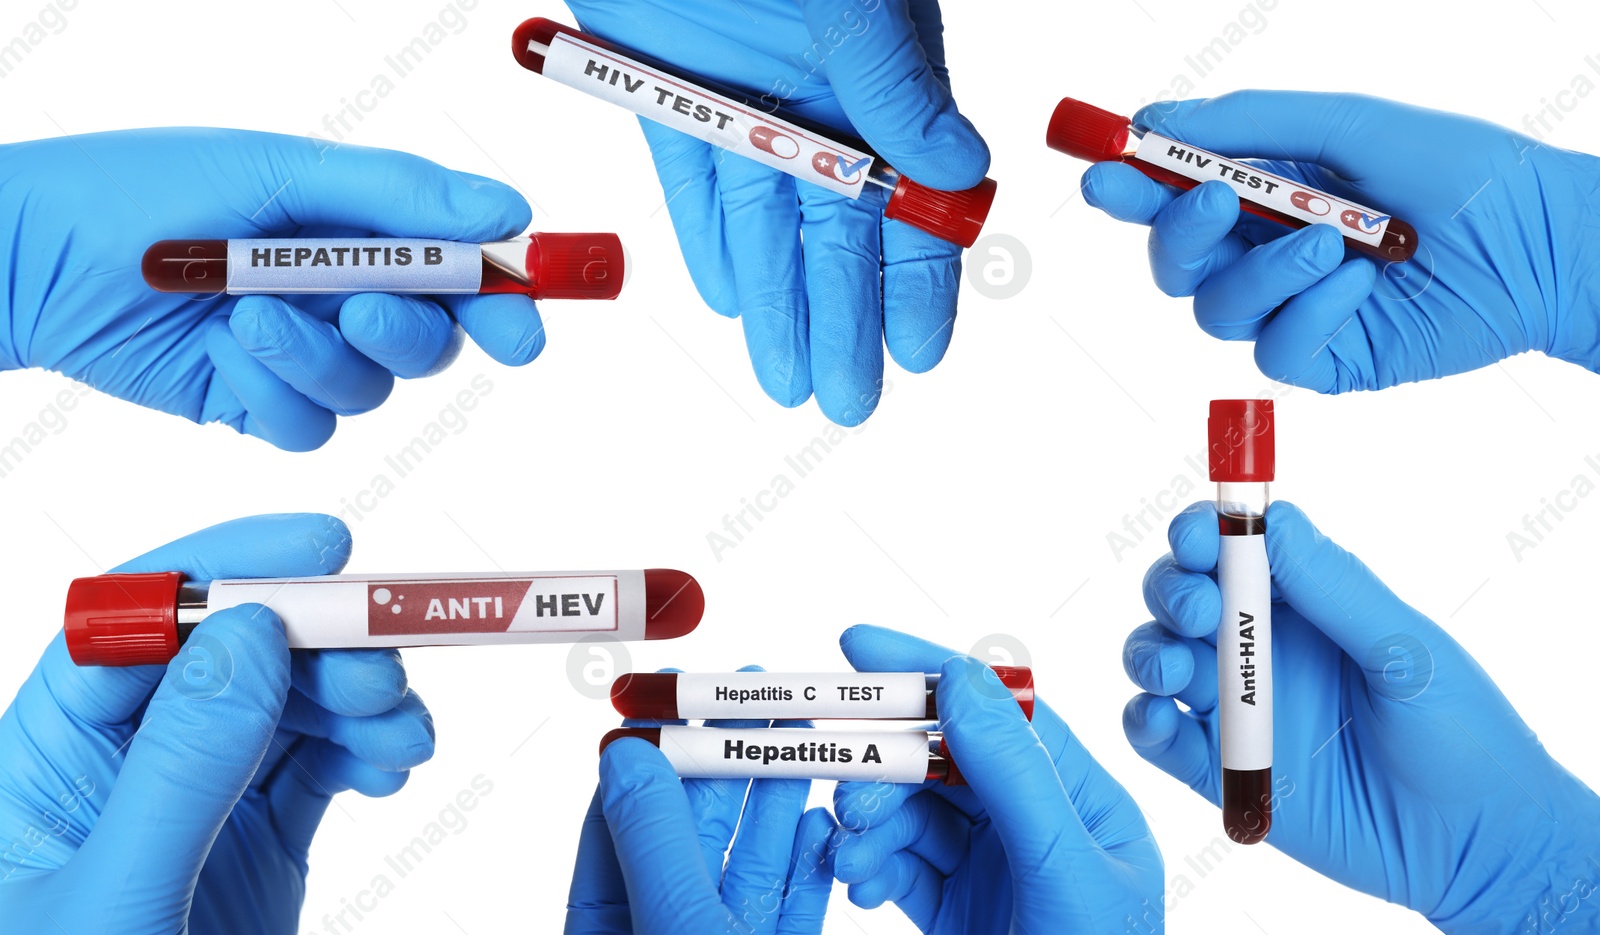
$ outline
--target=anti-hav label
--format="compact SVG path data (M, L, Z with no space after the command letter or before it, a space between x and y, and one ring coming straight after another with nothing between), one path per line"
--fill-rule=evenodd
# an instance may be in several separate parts
M925 731L847 731L795 728L729 729L668 725L661 727L659 747L681 778L805 778L823 780L921 783L926 779L929 757L929 734Z
M346 293L369 292L445 294L478 292L482 277L482 252L479 244L419 239L335 239L255 240L228 240L227 293L234 295L292 292L303 293Z
M1270 576L1264 535L1223 535L1217 566L1223 614L1217 632L1217 664L1222 767L1234 770L1256 770L1271 767L1273 755L1273 699L1271 675L1271 619Z
M663 125L853 199L859 197L874 158L767 113L753 109L616 52L607 50L565 33L558 33L550 40L542 75L617 105Z
M738 672L734 673L682 673L676 677L677 711L684 718L905 718L926 719L927 676L922 673L862 673L806 674Z
M1146 133L1137 145L1136 156L1140 161L1200 182L1219 180L1229 185L1244 199L1312 224L1323 224L1335 227L1346 237L1375 246L1381 246L1390 216L1268 172L1239 160L1228 159L1155 133Z

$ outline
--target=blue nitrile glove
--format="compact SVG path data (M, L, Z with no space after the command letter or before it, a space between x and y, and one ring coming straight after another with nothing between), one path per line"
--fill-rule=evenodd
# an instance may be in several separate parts
M923 373L940 362L951 340L960 274L960 248L881 214L888 196L872 184L860 201L852 200L641 119L690 275L705 302L718 314L741 318L756 377L767 394L783 406L800 406L814 393L825 416L842 425L858 425L874 411L881 392L884 343L901 368ZM584 29L864 139L895 168L924 185L957 191L978 184L989 167L989 149L952 100L944 59L940 10L936 0L741 0L736 4L658 0L567 0Z
M399 655L393 650L288 652L280 618L259 604L219 611L197 626L170 665L121 668L76 667L58 634L0 721L0 899L5 930L44 933L294 933L304 895L308 847L332 795L348 788L379 797L402 787L409 768L430 758L434 746L431 716L407 683ZM319 575L338 572L349 554L349 530L332 516L288 513L226 522L163 546L116 569L123 572L180 571L200 581L226 577Z
M840 646L858 671L940 671L936 699L946 743L969 786L840 783L834 804L840 827L834 857L836 878L849 884L850 901L869 909L891 900L925 933L1092 933L1160 930L1164 882L1160 851L1135 801L1092 757L1050 707L1036 702L1032 726L988 665L926 641L879 627L857 626L845 631Z
M1484 671L1442 628L1399 599L1360 561L1320 533L1297 507L1279 501L1266 512L1266 547L1273 571L1274 817L1266 841L1320 873L1362 891L1414 909L1448 933L1553 932L1545 910L1558 906L1574 932L1600 932L1600 901L1573 896L1574 881L1594 881L1600 855L1600 799L1552 758ZM1139 754L1215 803L1218 799L1216 632L1222 605L1213 574L1220 540L1214 505L1200 502L1179 514L1168 529L1173 552L1155 563L1145 579L1145 601L1157 620L1137 628L1126 642L1125 667L1144 693L1131 700L1124 713L1125 731Z
M828 843L837 826L824 808L805 809L810 783L804 780L680 780L662 753L646 741L626 737L609 744L600 757L600 782L582 826L565 927L568 934L637 933L716 935L804 935L821 932L833 878ZM707 725L734 728L767 727L770 721L710 720ZM627 726L656 726L670 722L626 720ZM776 722L779 727L807 726L807 722Z
M59 371L107 393L202 423L220 421L288 450L313 450L332 436L337 416L369 411L387 399L395 377L422 377L448 366L460 351L462 327L492 358L514 366L532 360L544 345L543 327L531 299L517 295L420 297L383 295L203 296L158 293L144 283L139 266L147 247L160 240L309 236L328 237L401 236L483 242L518 235L529 224L530 207L519 194L499 182L454 172L413 155L272 134L214 129L156 129L105 133L0 145L0 249L10 284L0 295L0 369L39 367Z
M1116 218L1151 225L1150 254L1156 284L1170 296L1194 295L1194 316L1206 334L1228 340L1254 340L1257 365L1269 378L1327 393L1375 389L1472 370L1530 350L1600 370L1600 311L1596 307L1594 271L1600 264L1600 214L1595 213L1600 160L1553 148L1484 121L1355 95L1243 91L1208 100L1150 104L1135 116L1136 124L1229 157L1260 157L1268 170L1405 219L1419 232L1419 249L1412 261L1384 266L1346 249L1337 229L1321 224L1298 231L1239 212L1237 195L1218 181L1181 195L1120 163L1097 163L1082 179L1086 200Z

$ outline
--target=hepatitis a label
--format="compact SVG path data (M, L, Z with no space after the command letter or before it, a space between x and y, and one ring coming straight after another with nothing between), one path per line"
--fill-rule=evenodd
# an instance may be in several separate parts
M1335 227L1346 237L1377 247L1382 244L1391 217L1240 161L1226 158L1155 133L1146 133L1139 142L1135 155L1142 162L1162 168L1198 182L1219 180L1233 188L1241 198L1310 224L1323 224Z
M859 197L875 159L871 154L847 147L780 118L736 102L629 57L591 44L565 32L551 38L542 73L547 77L617 105L643 117L853 199Z
M478 292L482 277L482 249L477 243L414 239L345 239L259 240L228 240L227 293L236 295L288 292L334 294L364 292L443 294Z
M687 778L805 778L823 780L922 783L927 776L930 738L926 731L847 731L812 729L728 729L667 725L660 728L659 747L679 776Z

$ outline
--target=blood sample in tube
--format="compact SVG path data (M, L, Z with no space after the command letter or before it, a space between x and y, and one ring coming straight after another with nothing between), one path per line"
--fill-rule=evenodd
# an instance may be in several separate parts
M918 672L797 674L773 672L734 672L726 673L630 673L617 677L610 692L613 705L623 717L658 720L744 718L765 719L887 719L938 720L935 690L940 676ZM1009 689L1029 720L1032 716L1034 703L1033 675L1028 667L994 666L998 679Z
M1271 580L1265 541L1265 515L1275 468L1275 413L1271 400L1213 400L1208 421L1208 455L1210 479L1216 482L1220 540L1217 572L1222 608L1217 634L1218 709L1222 775L1221 796L1224 830L1235 843L1254 844L1266 838L1272 819L1273 702Z
M852 199L858 199L869 184L889 193L884 215L966 248L971 246L980 233L996 192L996 182L987 178L965 191L944 191L924 186L898 173L862 141L814 123L669 64L548 19L534 17L514 30L512 54L523 67L661 124Z
M1063 98L1054 111L1047 132L1047 146L1088 162L1122 161L1155 180L1187 191L1211 179L1225 183L1238 194L1242 210L1295 229L1321 223L1336 228L1352 249L1384 262L1403 262L1415 255L1419 237L1410 223L1269 172L1247 162L1218 155L1138 127L1127 118L1071 98Z
M198 624L212 612L246 603L264 604L282 618L290 649L570 643L600 635L623 641L679 638L696 628L704 611L704 593L693 577L675 569L650 570L426 575L341 575L295 578L189 581L177 572L102 575L74 580L68 590L64 627L69 654L78 665L123 666L164 663L173 658Z
M368 292L435 294L524 294L536 299L614 299L620 292L624 276L624 254L618 236L607 233L534 233L522 238L483 244L404 238L169 240L153 244L144 255L141 269L148 286L160 292L207 294L338 294Z
M739 729L665 724L655 728L618 728L609 732L601 739L600 750L623 738L638 738L659 747L680 777L726 779L775 778L906 783L936 780L946 785L966 785L940 733L920 730L833 730L814 728L759 728Z

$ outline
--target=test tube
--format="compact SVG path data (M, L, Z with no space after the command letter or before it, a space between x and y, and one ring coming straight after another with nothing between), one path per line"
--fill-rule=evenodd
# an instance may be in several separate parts
M1209 180L1221 180L1238 194L1243 211L1298 229L1318 223L1335 227L1354 250L1384 262L1403 262L1415 255L1419 237L1410 223L1235 159L1227 158L1135 126L1130 119L1071 98L1062 99L1053 113L1046 133L1048 147L1086 161L1122 161L1155 180L1187 191Z
M1265 542L1265 514L1275 470L1275 420L1272 400L1212 400L1208 420L1209 479L1217 483L1217 510L1221 537L1216 576L1221 594L1221 617L1217 633L1218 710L1221 757L1221 802L1225 832L1238 844L1256 844L1266 837L1272 820L1273 698L1271 639L1271 578Z
M731 89L640 53L545 18L533 18L522 23L513 33L513 55L523 67L661 124L852 199L859 199L868 183L890 192L884 215L966 248L977 239L994 198L997 183L987 177L971 189L955 192L932 189L907 178L888 165L862 141L818 125Z
M746 718L765 719L886 719L937 720L936 691L939 675L919 672L862 672L806 674L750 671L725 673L630 673L617 677L610 692L614 708L625 717L656 720ZM993 666L995 672L1031 721L1034 704L1033 676L1030 667Z
M688 573L667 569L531 573L364 575L189 581L178 572L103 575L73 580L67 594L64 629L68 651L77 665L124 666L166 663L175 656L197 625L210 613L249 602L266 605L282 619L290 649L570 643L600 635L621 641L679 638L696 628L705 609L701 586Z
M525 237L483 244L412 238L311 238L160 241L147 249L142 262L143 279L154 290L171 293L247 295L254 294L338 294L368 292L431 294L524 294L536 299L615 299L624 280L624 253L618 236L608 233L533 233Z
M803 728L728 728L676 725L647 728L617 728L605 734L600 743L601 751L617 740L630 737L644 740L660 748L679 777L710 779L789 778L817 780L884 782L918 784L932 779L947 785L966 785L940 733L921 730L838 730Z

